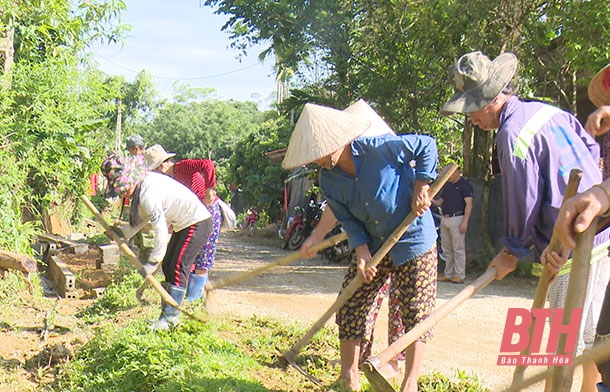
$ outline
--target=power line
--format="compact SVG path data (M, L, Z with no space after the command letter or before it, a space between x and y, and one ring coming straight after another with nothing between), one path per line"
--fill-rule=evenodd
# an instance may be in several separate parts
M211 75L194 77L176 77L156 76L151 73L151 77L156 79L177 80L192 80L207 79L214 78L226 75L243 71L254 67L259 65L259 62L251 65L241 68L221 73ZM113 64L116 66L126 70L135 74L139 73L141 71L136 71L120 64L94 51L96 55Z

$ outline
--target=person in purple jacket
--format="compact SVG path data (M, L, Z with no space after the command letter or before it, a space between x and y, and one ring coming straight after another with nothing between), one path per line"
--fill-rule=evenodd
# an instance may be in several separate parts
M540 261L543 253L550 241L566 187L571 169L577 168L583 171L580 190L587 189L601 181L602 177L599 167L600 152L598 144L573 115L553 106L539 102L523 102L513 92L511 81L517 69L518 61L515 55L507 52L500 55L492 61L479 51L463 55L448 71L449 80L455 89L454 96L441 108L441 115L460 113L467 114L471 121L483 130L498 130L495 141L502 178L505 227L505 235L502 239L503 249L489 264L497 268L496 279L502 279L516 268L518 261L533 253L536 261ZM610 260L608 256L608 230L596 235L594 246L579 341L577 347L578 352L593 344L596 326L600 313L606 285L610 276ZM550 289L548 299L551 308L563 308L569 277L569 259L556 277ZM590 362L584 368L582 391L595 391L595 384L599 375L594 363ZM563 247L560 257L569 257L570 249Z
M571 248L576 248L575 234L584 232L597 216L608 216L610 212L610 177L602 183L594 186L585 192L572 197L565 201L556 222L555 231L561 243L565 244ZM593 77L588 88L589 98L598 108L588 116L585 127L589 133L595 136L606 135L604 142L604 147L608 146L608 131L610 131L610 63ZM606 289L604 302L597 327L596 345L606 341L610 336L610 284ZM610 392L610 359L597 359L597 367L601 374L601 382L597 384L598 392ZM549 260L549 264L556 269L560 269L566 261L562 258ZM610 161L606 155L604 163L604 174L610 173L608 165Z

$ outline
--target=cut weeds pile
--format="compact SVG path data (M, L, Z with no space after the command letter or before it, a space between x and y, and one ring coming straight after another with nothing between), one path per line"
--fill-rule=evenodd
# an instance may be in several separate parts
M182 322L176 330L154 333L149 330L149 321L157 317L159 310L158 295L150 288L144 294L151 303L142 306L135 300L135 291L142 281L139 275L123 260L113 277L113 281L101 298L69 300L44 297L38 281L33 284L38 288L31 296L27 291L27 283L20 275L10 274L8 278L0 281L0 335L3 343L0 352L0 391L245 391L340 391L334 384L339 373L336 331L333 327L323 328L298 356L298 365L323 382L323 387L317 387L285 363L280 356L310 328L309 324L283 318L254 315L213 315L205 325L182 316ZM421 391L484 391L476 380L464 374L458 374L450 380L444 375L434 373L421 378ZM202 303L194 303L187 306L195 314L206 315ZM370 390L363 376L365 390Z

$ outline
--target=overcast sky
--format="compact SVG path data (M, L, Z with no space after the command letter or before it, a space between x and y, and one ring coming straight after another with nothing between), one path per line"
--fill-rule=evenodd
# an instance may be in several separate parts
M124 75L130 82L143 68L150 73L159 90L163 96L171 96L172 84L176 79L193 87L210 87L216 89L216 97L220 99L253 100L266 106L272 101L275 90L275 81L273 75L273 58L268 59L263 63L259 62L258 55L260 48L249 49L247 57L237 60L238 52L229 47L228 34L219 30L229 17L222 15L215 15L210 7L200 7L200 0L176 0L171 2L160 0L125 0L128 8L123 15L123 22L133 25L133 30L122 48L118 45L104 46L99 45L94 47L94 55L102 70L106 73Z

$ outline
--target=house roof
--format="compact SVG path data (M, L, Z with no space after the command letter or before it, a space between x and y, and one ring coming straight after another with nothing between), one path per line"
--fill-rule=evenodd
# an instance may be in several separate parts
M286 148L282 148L284 149L280 149L267 152L265 154L270 160L273 164L281 164L283 160L286 153Z

